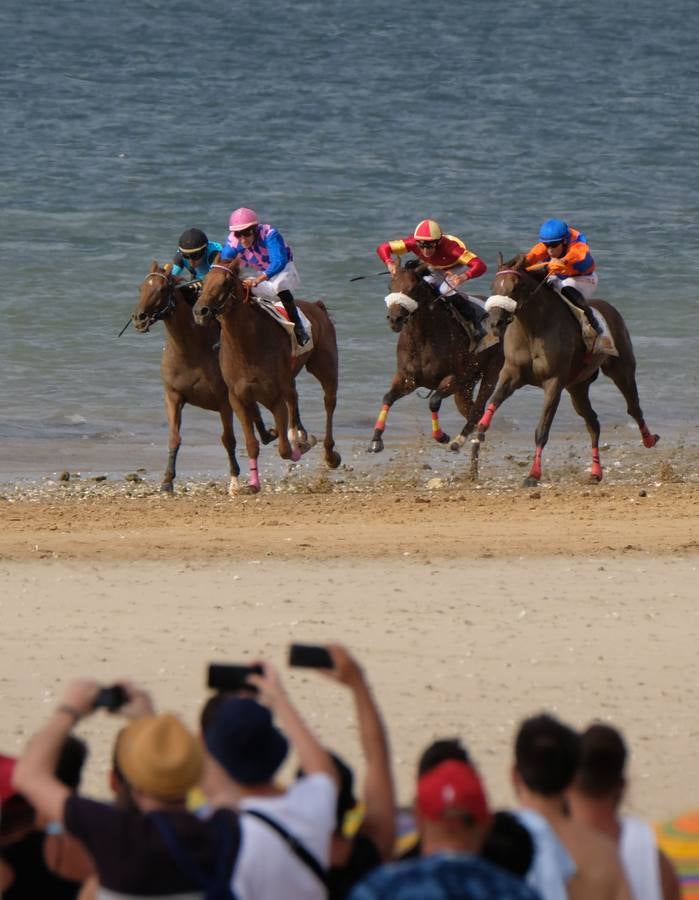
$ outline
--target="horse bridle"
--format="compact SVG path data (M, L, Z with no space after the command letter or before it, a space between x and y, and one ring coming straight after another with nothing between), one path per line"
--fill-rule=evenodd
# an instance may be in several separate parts
M158 321L162 320L175 308L174 291L174 285L168 274L158 271L154 271L147 274L143 281L143 285L153 276L158 276L164 280L168 289L165 295L165 304L149 315L147 320L146 327L149 328Z
M210 270L217 269L221 270L230 276L232 276L236 273L232 269L227 266L217 263L215 263L210 266ZM223 311L228 300L227 296L217 307L209 307L213 316L219 316ZM247 302L249 295L249 289L245 288L246 292L242 302Z

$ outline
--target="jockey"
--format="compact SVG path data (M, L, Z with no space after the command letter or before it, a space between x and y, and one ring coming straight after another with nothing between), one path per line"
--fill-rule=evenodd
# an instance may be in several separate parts
M437 221L426 219L418 223L413 235L381 244L376 252L392 274L396 271L398 264L393 256L411 252L430 270L424 280L438 288L439 293L448 298L465 320L473 326L476 343L485 335L480 321L484 316L483 311L455 289L468 280L481 276L487 269L485 263L456 236L443 234Z
M294 325L294 332L299 346L306 344L309 338L301 322L292 291L299 287L300 279L294 263L291 249L277 230L268 224L260 224L258 214L250 208L241 207L233 211L229 219L229 237L221 255L221 261L229 261L239 257L243 266L258 270L260 274L243 279L243 285L251 289L252 295L274 301L281 300L287 314Z
M570 227L563 221L556 219L548 219L541 227L539 233L539 242L532 247L526 255L526 262L529 267L535 269L546 268L548 273L547 281L558 293L584 312L588 321L599 335L601 329L587 301L593 296L598 283L598 277L595 271L595 264L584 234Z
M178 277L185 271L189 272L193 280L201 280L207 273L216 255L222 251L222 245L213 241L209 241L205 233L198 228L190 228L183 232L179 239L177 252L173 258L171 273L173 277Z

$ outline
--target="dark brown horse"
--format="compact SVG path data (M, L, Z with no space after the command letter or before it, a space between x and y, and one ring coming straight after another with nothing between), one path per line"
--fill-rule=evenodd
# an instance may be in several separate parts
M139 290L139 301L132 314L133 328L142 333L148 332L157 321L163 321L168 337L161 361L161 371L169 430L169 451L167 465L160 489L172 493L176 470L176 461L181 442L182 408L187 404L218 412L222 423L222 443L228 454L231 479L228 492L235 493L240 470L235 453L236 444L233 427L233 416L228 397L228 390L221 374L216 345L219 339L219 326L213 322L206 328L197 327L193 319L191 305L185 298L187 288L175 282L168 271L154 261ZM276 437L276 433L266 429L257 408L255 422L263 442L268 443Z
M399 267L391 279L387 318L392 331L401 333L397 343L397 369L388 392L383 396L383 403L368 450L375 453L383 450L383 433L389 410L395 401L422 387L432 391L429 403L432 417L432 436L440 443L449 443L451 439L440 427L439 410L444 398L453 395L457 408L467 421L461 432L451 443L451 449L458 450L483 414L486 402L494 387L503 359L500 342L477 354L470 351L468 337L450 309L448 299L441 296L421 277L424 269ZM480 380L480 387L474 404L473 395L475 385Z
M304 366L317 378L323 388L326 419L324 444L326 464L333 469L340 465L341 456L334 448L332 425L338 387L338 356L335 329L323 302L296 301L312 325L313 347L296 358L292 355L291 342L286 330L248 298L235 262L225 265L216 262L205 277L201 294L194 307L195 320L200 324L207 324L217 317L221 326L221 370L228 388L230 402L243 427L249 460L249 492L260 490L258 467L259 444L253 432L253 413L257 402L266 406L274 416L278 434L278 447L281 458L296 460L308 449L307 436L300 421L295 377Z
M601 313L607 323L619 355L588 354L583 343L580 326L565 302L545 281L545 273L528 271L524 255L519 255L506 264L501 263L492 285L493 294L486 304L489 309L499 308L514 316L503 335L505 360L494 392L478 427L477 437L472 444L472 476L477 477L479 447L497 409L511 394L524 385L533 385L544 389L544 406L535 433L535 458L524 486L534 486L540 482L542 471L542 453L564 388L569 392L575 411L584 419L592 444L591 481L599 482L602 478L599 450L600 424L589 398L589 388L601 371L613 381L626 400L628 413L637 422L644 446L653 447L660 438L647 428L640 405L635 376L636 362L630 337L622 316L611 304L603 300L591 300L590 305Z

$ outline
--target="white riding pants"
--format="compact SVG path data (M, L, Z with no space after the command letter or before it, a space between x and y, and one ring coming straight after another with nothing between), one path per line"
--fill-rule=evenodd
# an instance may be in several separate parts
M278 295L280 291L288 290L293 294L300 285L300 279L297 270L293 261L290 261L281 271L271 278L264 281L252 288L252 295L274 301L278 300Z
M464 265L458 265L445 269L430 269L429 274L423 276L424 280L438 288L439 292L443 295L453 293L455 289L449 286L446 280L447 276L453 274L460 274L467 270L468 267ZM461 289L465 282L456 289L461 294Z
M563 278L553 275L548 276L547 280L560 295L563 288L569 286L575 288L581 293L585 300L590 300L594 296L598 283L598 277L596 271L588 275L570 276Z

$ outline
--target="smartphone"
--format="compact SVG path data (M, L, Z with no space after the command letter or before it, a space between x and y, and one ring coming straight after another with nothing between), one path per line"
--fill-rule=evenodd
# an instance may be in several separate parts
M247 677L252 674L263 674L261 666L257 665L212 664L208 666L207 687L221 691L235 691L243 689L256 692L257 688L247 682Z
M300 667L333 669L334 666L332 658L326 647L321 645L310 645L294 643L290 645L288 662L289 666Z
M111 712L118 710L127 702L128 696L124 688L120 685L113 685L113 686L101 688L93 704L93 708L103 708Z

